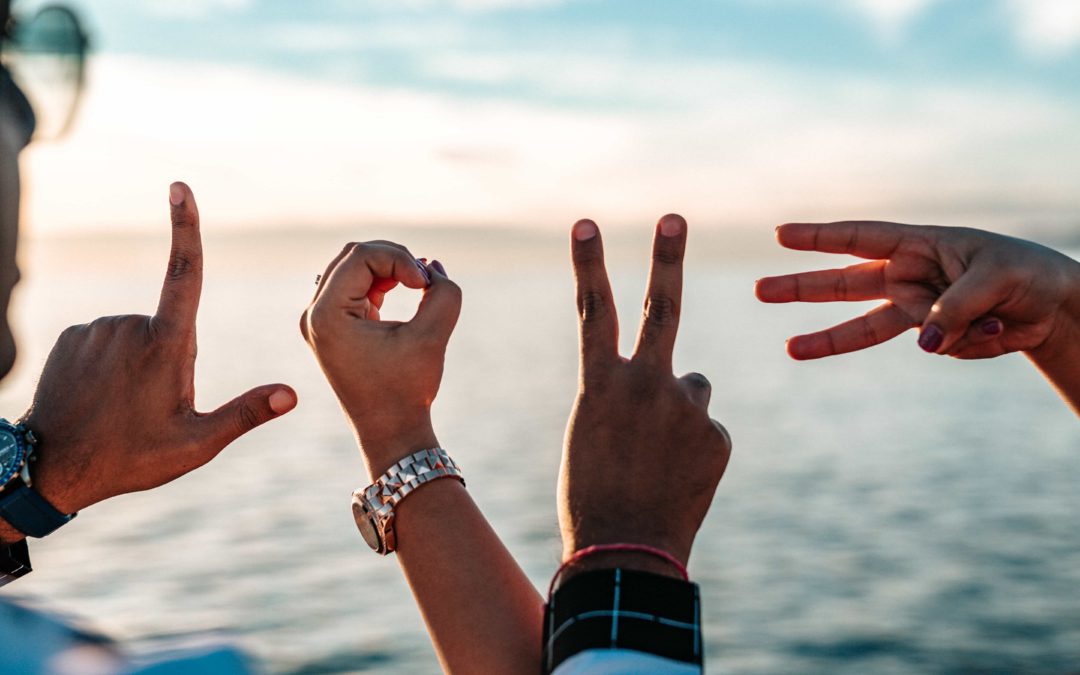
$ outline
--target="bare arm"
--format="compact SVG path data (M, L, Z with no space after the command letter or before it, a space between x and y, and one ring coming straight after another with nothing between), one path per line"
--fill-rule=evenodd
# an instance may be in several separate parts
M445 349L460 311L461 293L437 262L423 267L406 249L386 241L349 245L329 267L315 298L302 318L301 327L357 435L371 477L378 477L397 461L418 450L439 447L431 422L430 408L441 382ZM537 673L543 601L461 484L454 480L440 479L424 485L399 503L396 512L397 556L426 622L443 668L452 673ZM385 294L400 285L425 291L416 316L407 323L381 321L379 311Z

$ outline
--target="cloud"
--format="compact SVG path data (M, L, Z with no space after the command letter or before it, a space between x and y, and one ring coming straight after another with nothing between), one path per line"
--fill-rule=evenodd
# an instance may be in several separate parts
M141 9L153 15L168 18L198 19L206 17L213 13L223 11L239 11L249 9L255 4L256 0L186 0L179 2L172 0L144 0Z
M845 0L850 7L870 20L881 37L891 41L899 39L911 21L937 0Z
M1080 3L1076 0L1008 0L1007 9L1016 26L1017 35L1022 45L1034 54L1045 57L1060 56L1072 51L1080 44Z
M463 100L453 96L366 85L337 85L249 69L105 56L94 63L92 84L78 129L68 142L34 148L27 158L29 224L37 229L142 228L159 224L163 189L174 179L187 179L198 192L206 221L218 227L346 223L397 223L562 226L586 214L612 224L636 222L676 209L704 224L762 225L795 218L875 217L988 226L1003 222L1064 220L1080 212L1073 168L1080 153L1080 120L1066 103L1023 90L914 84L898 85L735 63L682 63L677 67L568 54L537 64L532 57L492 54L488 65L476 59L470 67L480 73L500 67L501 78L516 78L562 96L601 95L655 103L576 109L518 100Z
M367 0L366 6L384 9L429 10L444 9L466 11L470 12L515 9L530 9L568 4L574 0Z

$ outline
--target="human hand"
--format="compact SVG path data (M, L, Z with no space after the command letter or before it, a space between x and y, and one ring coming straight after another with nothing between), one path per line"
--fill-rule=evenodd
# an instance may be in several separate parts
M788 343L789 354L796 359L812 359L859 350L890 340L910 328L921 327L918 343L925 351L967 359L988 358L1011 352L1059 351L1060 346L1080 338L1080 263L1052 250L1027 241L973 229L856 221L821 224L789 223L776 229L779 243L790 249L849 254L872 260L849 267L764 278L757 283L756 294L764 302L813 302L887 300L865 315L822 331L794 337Z
M677 379L672 372L672 355L679 321L686 222L676 214L662 218L657 227L643 321L633 357L627 360L618 353L618 320L605 267L602 243L597 226L591 221L579 221L572 230L572 254L576 279L581 348L579 392L569 421L558 489L559 518L565 558L586 547L599 544L628 543L654 546L685 562L730 457L731 441L724 427L707 415L712 386L703 375L692 373ZM635 563L645 571L673 572L662 564L654 569L643 557ZM590 556L581 562L603 562Z
M198 211L189 187L177 182L170 187L172 249L157 312L153 317L135 315L106 317L64 330L49 356L28 412L22 418L38 437L41 444L33 471L34 487L59 510L69 514L115 495L150 489L169 482L208 462L230 443L252 429L293 409L297 397L291 388L277 383L256 388L209 413L197 413L194 406L194 367L196 356L196 315L201 293L203 261Z
M350 243L328 266L314 298L301 317L301 331L334 390L356 434L372 479L384 473L391 465L416 450L439 446L431 424L430 409L440 386L447 344L461 309L461 291L448 277L438 260L424 267L404 247L390 242ZM380 312L385 295L400 284L412 289L424 289L424 296L412 321L381 321Z

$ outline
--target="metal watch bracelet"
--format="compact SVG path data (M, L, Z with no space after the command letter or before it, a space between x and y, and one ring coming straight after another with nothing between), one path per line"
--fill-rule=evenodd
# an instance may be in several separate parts
M454 478L465 484L460 468L443 448L431 448L415 452L396 463L369 486L354 491L352 495L352 510L359 531L370 547L378 553L386 555L396 550L396 538L394 528L394 509L403 499L425 483L442 478Z

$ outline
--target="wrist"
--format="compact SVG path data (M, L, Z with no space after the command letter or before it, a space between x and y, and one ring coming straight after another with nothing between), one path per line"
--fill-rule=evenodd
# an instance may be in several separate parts
M382 475L394 464L414 452L424 449L439 447L439 443L435 434L428 410L408 415L385 415L375 419L353 420L353 424L363 456L372 480Z
M674 564L654 555L638 551L601 551L568 563L561 573L561 580L563 582L579 574L591 571L617 568L650 573L682 580L682 573ZM564 556L564 561L569 560L571 556Z
M86 456L92 453L80 453L74 451L73 443L60 437L50 429L44 420L37 420L32 412L22 418L23 423L34 433L37 438L34 460L30 468L33 489L55 508L65 514L76 513L100 500L81 493L80 488L88 488L99 481L86 481L86 466L80 467L70 459L79 455Z
M1029 357L1044 370L1053 370L1061 366L1068 365L1075 366L1077 355L1080 350L1080 314L1069 311L1063 310L1046 340L1037 347L1028 352Z
M655 574L684 580L689 551L657 538L642 538L639 532L637 536L618 536L573 540L568 540L564 547L562 576L564 580L581 573L597 570L618 568Z

